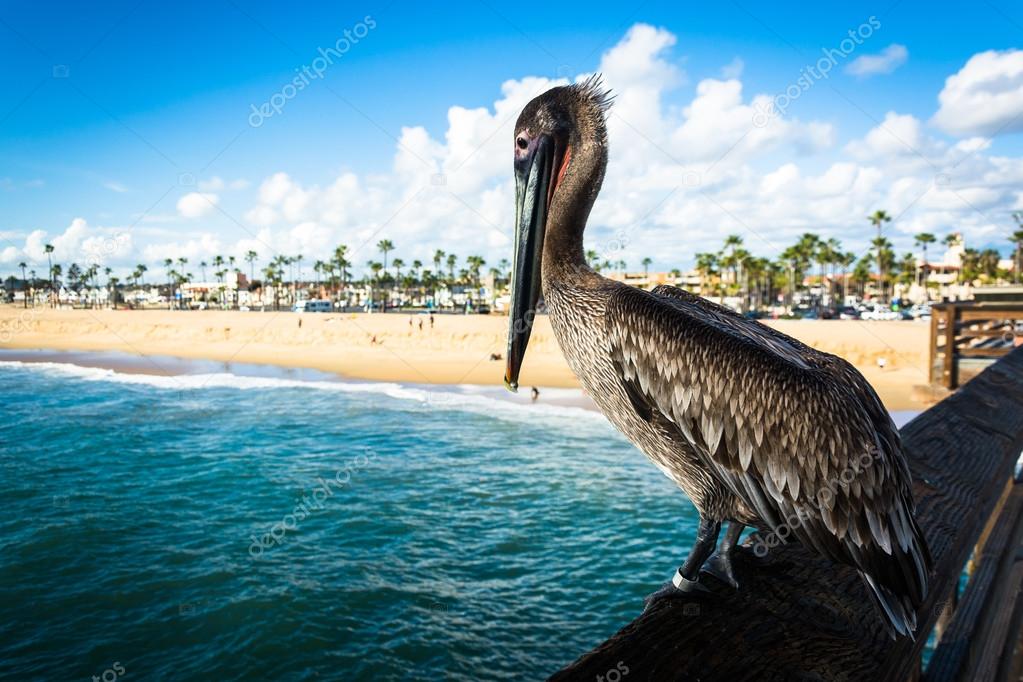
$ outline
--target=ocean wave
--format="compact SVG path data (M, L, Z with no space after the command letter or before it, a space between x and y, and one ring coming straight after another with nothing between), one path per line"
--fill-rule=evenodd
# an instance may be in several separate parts
M406 402L417 403L424 408L441 411L448 410L470 412L500 419L519 421L523 419L585 420L606 423L600 413L582 406L550 403L548 399L564 402L584 402L584 398L580 390L544 388L545 401L534 403L524 396L519 397L505 392L502 388L470 385L432 386L386 382L357 382L325 378L321 380L293 379L282 377L250 376L226 372L160 375L131 372L119 372L110 368L84 366L71 363L0 361L0 368L31 370L55 376L91 381L151 387L163 390L194 391L209 389L259 390L300 389L355 394L375 394Z

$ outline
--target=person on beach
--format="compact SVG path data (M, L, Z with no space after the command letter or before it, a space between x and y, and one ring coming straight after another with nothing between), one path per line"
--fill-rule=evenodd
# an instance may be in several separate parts
M433 329L434 325L434 314L432 310L431 309L429 316L430 328Z
M531 401L535 403L538 399L539 395L539 390L535 386L531 388Z

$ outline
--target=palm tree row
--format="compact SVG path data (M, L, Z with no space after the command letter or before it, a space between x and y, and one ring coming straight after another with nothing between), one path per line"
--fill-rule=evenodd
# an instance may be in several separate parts
M934 234L923 232L913 238L923 257L908 253L897 259L891 243L884 235L884 229L893 219L885 210L878 210L866 218L877 231L868 254L844 252L838 239L824 239L813 233L804 233L775 260L755 256L746 249L740 235L728 235L719 251L697 253L695 267L704 295L738 296L742 310L757 308L784 292L786 303L791 306L806 282L817 283L816 305L823 306L840 294L843 301L851 283L862 297L868 283L874 282L879 297L887 300L895 283L926 285L930 269L927 248L938 241ZM397 247L390 239L380 239L376 245L382 260L368 260L362 279L353 278L348 246L339 244L327 258L314 260L312 267L313 280L307 279L303 270L304 255L275 255L257 272L258 251L248 250L242 258L248 265L250 290L271 286L276 306L283 295L295 301L301 286L340 302L352 284L382 292L384 306L392 296L405 300L437 296L439 289L461 287L468 291L471 299L478 295L486 261L476 254L462 258L438 249L432 255L432 270L417 259L408 264L400 257L393 257ZM44 287L32 271L33 290L46 288L51 305L55 305L60 281L77 293L87 288L100 289L98 265L83 268L72 262L65 272L61 264L53 262L54 245L44 244L48 269ZM1006 274L998 270L999 255L995 249L964 249L957 282L994 281ZM202 282L208 282L208 268L212 267L224 305L227 273L242 274L234 256L215 255L208 263L205 259L197 263ZM171 306L177 287L194 280L186 257L164 259L166 298ZM1018 228L1011 237L1015 253L1014 281L1019 282L1023 261L1023 211L1012 214ZM625 260L604 260L592 249L584 255L595 271L626 271ZM510 283L509 260L505 259L487 270L498 290ZM138 264L127 278L136 289L145 286L146 264ZM109 299L115 299L119 280L105 267ZM942 238L945 246L955 246L961 238L954 232ZM18 263L24 287L28 287L27 263ZM640 260L647 280L652 258Z

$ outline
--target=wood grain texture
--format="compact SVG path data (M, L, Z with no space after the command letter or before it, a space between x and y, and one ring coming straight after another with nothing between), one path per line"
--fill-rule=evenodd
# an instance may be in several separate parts
M774 548L762 559L747 550L736 557L735 568L742 587L736 592L708 577L709 594L662 599L603 644L552 676L552 680L596 680L622 664L629 669L628 680L807 680L836 681L885 680L905 682L916 669L926 638L890 640L855 570L815 558L799 546L787 545ZM1012 473L1023 443L1023 351L1021 347L967 383L964 387L905 426L901 434L913 475L917 514L935 560L931 594L918 612L919 632L928 633L950 599L959 574Z

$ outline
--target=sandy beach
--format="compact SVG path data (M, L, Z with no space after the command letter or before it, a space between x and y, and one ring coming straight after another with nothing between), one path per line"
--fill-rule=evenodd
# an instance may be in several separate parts
M503 362L491 360L490 355L505 353L507 318L502 316L435 315L432 329L427 315L389 314L314 314L202 311L59 310L0 306L0 348L96 351L114 351L143 356L165 356L315 369L361 379L432 384L468 384L497 385L502 382ZM910 410L924 407L913 395L913 386L926 383L928 325L916 322L810 321L773 321L768 324L812 346L843 357L856 366L874 386L890 410ZM571 387L579 386L563 359L546 316L537 319L521 378L522 386ZM882 371L877 364L882 357L887 365Z

